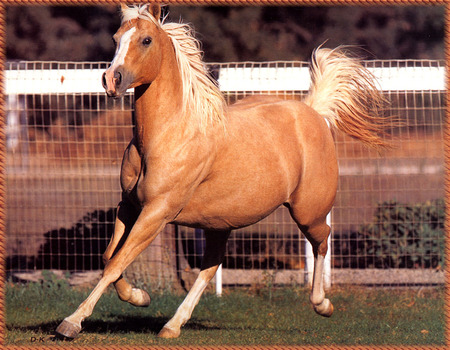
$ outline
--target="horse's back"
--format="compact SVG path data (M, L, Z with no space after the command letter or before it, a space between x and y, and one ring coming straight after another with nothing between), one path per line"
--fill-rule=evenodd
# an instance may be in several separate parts
M237 135L241 135L246 130L250 130L255 137L262 137L273 132L273 139L280 139L291 148L294 146L307 150L313 155L319 156L330 149L334 149L334 145L331 133L327 123L324 118L306 104L299 100L287 100L274 96L266 96L251 96L243 99L230 106L228 118L230 129ZM294 138L299 145L295 145Z

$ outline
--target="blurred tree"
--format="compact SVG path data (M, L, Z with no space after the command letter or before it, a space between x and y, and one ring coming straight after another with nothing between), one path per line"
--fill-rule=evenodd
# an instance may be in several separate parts
M170 6L170 16L174 20L181 18L185 22L193 24L204 47L205 56L207 61L239 61L254 60L258 61L277 60L302 60L308 58L313 48L317 46L316 37L325 24L327 8L323 7L262 7L258 6L236 7L212 7Z
M343 44L359 46L373 54L375 58L382 59L394 58L399 59L444 59L445 11L444 6L376 6L372 7L353 6L331 7L327 14L327 24L325 29L319 37L321 42L327 40L326 46L333 47Z
M326 46L333 47L340 45L360 45L379 59L398 58L425 58L444 59L445 6L338 6L334 7L284 6L243 6L239 7L215 6L178 6L170 5L164 10L169 12L170 20L192 23L203 46L206 61L230 61L307 60L313 49L326 41ZM110 38L120 25L118 6L68 6L54 7L32 6L7 6L6 19L7 59L39 60L110 61L115 51Z
M66 61L99 60L111 59L115 49L111 43L111 35L119 26L120 20L116 6L88 7L80 7L76 6L68 7L26 6L8 6L6 13L6 55L8 59L35 60L62 60Z
M285 6L271 7L210 7L170 6L170 16L175 20L182 18L184 22L193 23L203 44L207 61L237 61L254 60L258 61L277 60L308 60L313 49L324 43L328 47L335 47L339 45L358 45L372 54L374 58L384 59L425 58L444 59L445 6L417 6L346 6L324 7Z

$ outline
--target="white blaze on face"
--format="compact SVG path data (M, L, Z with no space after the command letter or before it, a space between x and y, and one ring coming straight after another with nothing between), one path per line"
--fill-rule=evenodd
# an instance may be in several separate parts
M113 61L111 63L110 67L106 70L105 75L105 79L108 91L115 91L114 76L115 72L118 67L124 64L128 51L132 36L137 28L133 27L123 34L118 45Z
M113 70L117 67L124 64L126 55L127 55L132 36L136 30L135 26L123 34L118 45L115 56L112 62L111 63L111 67Z

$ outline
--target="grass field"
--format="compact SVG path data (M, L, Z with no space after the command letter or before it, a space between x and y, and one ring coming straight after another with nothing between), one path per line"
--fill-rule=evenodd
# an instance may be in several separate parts
M159 293L152 294L152 304L147 308L135 308L120 301L113 291L109 290L99 301L92 316L83 323L83 330L77 339L69 343L75 346L98 345L175 345L179 346L196 345L416 345L445 345L444 288L422 289L383 289L334 287L328 294L335 306L335 314L330 318L323 318L315 314L308 301L308 291L303 288L285 288L279 289L268 286L257 289L243 289L228 291L220 298L210 293L203 296L191 319L182 330L180 338L171 340L159 339L156 335L167 320L171 317L184 296ZM61 345L62 341L54 339L53 332L61 320L73 312L89 291L70 288L64 281L49 280L43 283L32 283L25 286L10 284L6 285L6 345Z

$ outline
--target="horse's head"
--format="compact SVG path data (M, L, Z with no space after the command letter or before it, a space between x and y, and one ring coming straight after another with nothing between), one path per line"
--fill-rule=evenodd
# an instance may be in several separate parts
M122 13L123 17L121 26L113 37L116 47L115 55L110 66L103 75L102 82L108 96L117 98L126 92L127 89L136 87L143 84L150 84L156 77L159 71L162 59L161 36L165 34L161 28L160 19L161 10L159 4L152 4L139 7L134 7L130 8L126 5L122 5Z

